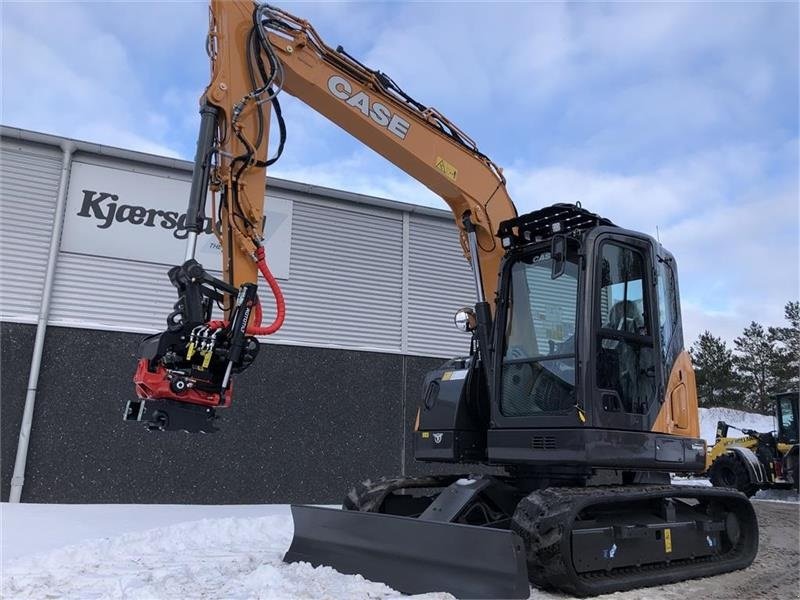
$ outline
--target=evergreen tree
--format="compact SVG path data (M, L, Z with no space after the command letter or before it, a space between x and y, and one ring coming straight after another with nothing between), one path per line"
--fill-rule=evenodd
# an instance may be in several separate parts
M788 302L785 306L785 317L789 324L789 327L769 327L768 332L769 339L775 344L775 355L773 361L772 371L777 380L776 384L780 391L796 388L800 380L800 302Z
M744 408L743 399L740 395L738 378L734 368L734 359L732 350L728 348L725 341L706 330L699 337L690 349L695 370L699 404L704 407L724 406L738 408Z
M749 326L745 328L741 336L737 337L734 342L735 349L734 364L743 384L743 392L748 409L768 415L771 411L769 396L779 387L779 380L775 373L778 356L778 352L775 341L761 324L752 321Z

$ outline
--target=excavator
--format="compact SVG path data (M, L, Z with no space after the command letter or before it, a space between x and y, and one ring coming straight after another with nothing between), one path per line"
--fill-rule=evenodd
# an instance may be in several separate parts
M700 438L695 377L683 340L675 257L650 236L629 230L578 205L554 204L518 216L501 169L463 131L435 109L412 98L385 73L367 67L342 49L327 46L310 23L275 7L246 0L211 0L207 49L211 64L211 79L200 100L201 121L186 220L188 233L185 261L168 272L179 296L164 331L142 340L134 382L137 398L128 402L124 418L157 431L213 432L218 411L231 405L234 377L256 362L260 337L276 332L285 318L284 299L267 263L262 238L266 170L282 153L287 134L280 104L282 92L296 97L439 195L451 209L475 286L475 305L457 310L454 325L471 336L470 356L454 358L426 376L413 428L415 459L452 465L452 475L370 479L350 490L341 509L293 505L294 538L283 560L330 566L343 573L357 573L406 593L445 591L463 598L528 598L532 585L583 597L719 574L750 566L758 549L758 523L750 500L734 489L671 486L670 472L699 473L705 469L706 443ZM223 252L223 279L212 276L195 259L196 238L203 233L210 198L210 215ZM276 302L273 322L264 325L257 275L261 272ZM271 120L278 125L276 156L268 157ZM215 304L222 308L221 318L211 319Z

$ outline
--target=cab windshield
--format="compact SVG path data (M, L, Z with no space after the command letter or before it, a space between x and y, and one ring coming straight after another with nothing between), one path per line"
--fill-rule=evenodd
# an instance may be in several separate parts
M798 443L797 401L796 397L787 394L782 397L779 397L778 404L779 432L782 442L787 443L794 444Z
M565 272L555 280L551 278L552 261L548 250L517 261L512 268L502 373L501 412L507 416L523 416L566 411L575 405L575 336L578 278L579 268L575 262L567 262Z

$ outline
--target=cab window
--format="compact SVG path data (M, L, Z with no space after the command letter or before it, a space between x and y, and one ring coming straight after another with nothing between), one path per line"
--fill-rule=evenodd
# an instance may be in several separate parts
M657 272L658 278L657 284L658 296L659 328L660 332L662 356L666 361L669 356L669 349L675 327L678 312L674 273L672 266L673 262L669 259L659 260Z
M798 443L798 427L796 409L795 404L791 397L784 397L779 400L779 405L778 416L780 420L779 425L782 442L787 443L794 444Z
M647 261L645 256L635 248L607 241L601 247L597 308L599 315L599 347L596 378L603 395L603 406L605 411L644 414L655 397L656 387L652 326L649 319L650 287L647 283Z
M531 416L568 411L575 405L575 334L579 269L576 256L567 261L564 274L556 279L551 278L552 262L549 252L541 252L521 259L512 266L504 352L502 370L501 412L506 416Z

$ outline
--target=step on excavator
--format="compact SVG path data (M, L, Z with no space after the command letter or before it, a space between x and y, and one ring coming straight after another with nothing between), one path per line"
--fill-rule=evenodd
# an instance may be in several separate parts
M231 405L233 377L256 362L260 337L276 332L285 318L284 299L264 256L262 216L267 167L279 158L287 136L280 106L281 93L293 95L438 194L450 206L475 283L476 304L456 311L455 325L472 337L470 356L452 359L427 376L413 428L415 459L452 465L453 475L386 478L362 483L348 493L341 509L293 505L294 537L284 560L330 566L344 573L357 573L406 593L446 591L463 598L528 598L531 585L586 596L703 577L748 567L758 551L758 524L750 501L736 490L672 486L670 472L700 473L705 468L706 444L700 437L694 372L683 343L676 260L652 237L626 229L578 205L555 204L518 216L501 169L460 129L438 111L415 100L384 73L365 66L341 48L328 47L309 23L275 7L246 0L211 0L207 47L213 75L200 101L201 123L187 214L186 262L168 271L179 297L163 331L142 341L135 379L137 398L126 405L125 420L145 423L150 430L214 432L218 411ZM208 199L223 255L223 279L212 277L194 258L197 238L204 230ZM260 271L277 303L273 322L265 326L256 279ZM467 465L499 466L502 475L471 474ZM268 157L270 121L278 125L276 156ZM214 303L225 309L221 319L211 319Z

